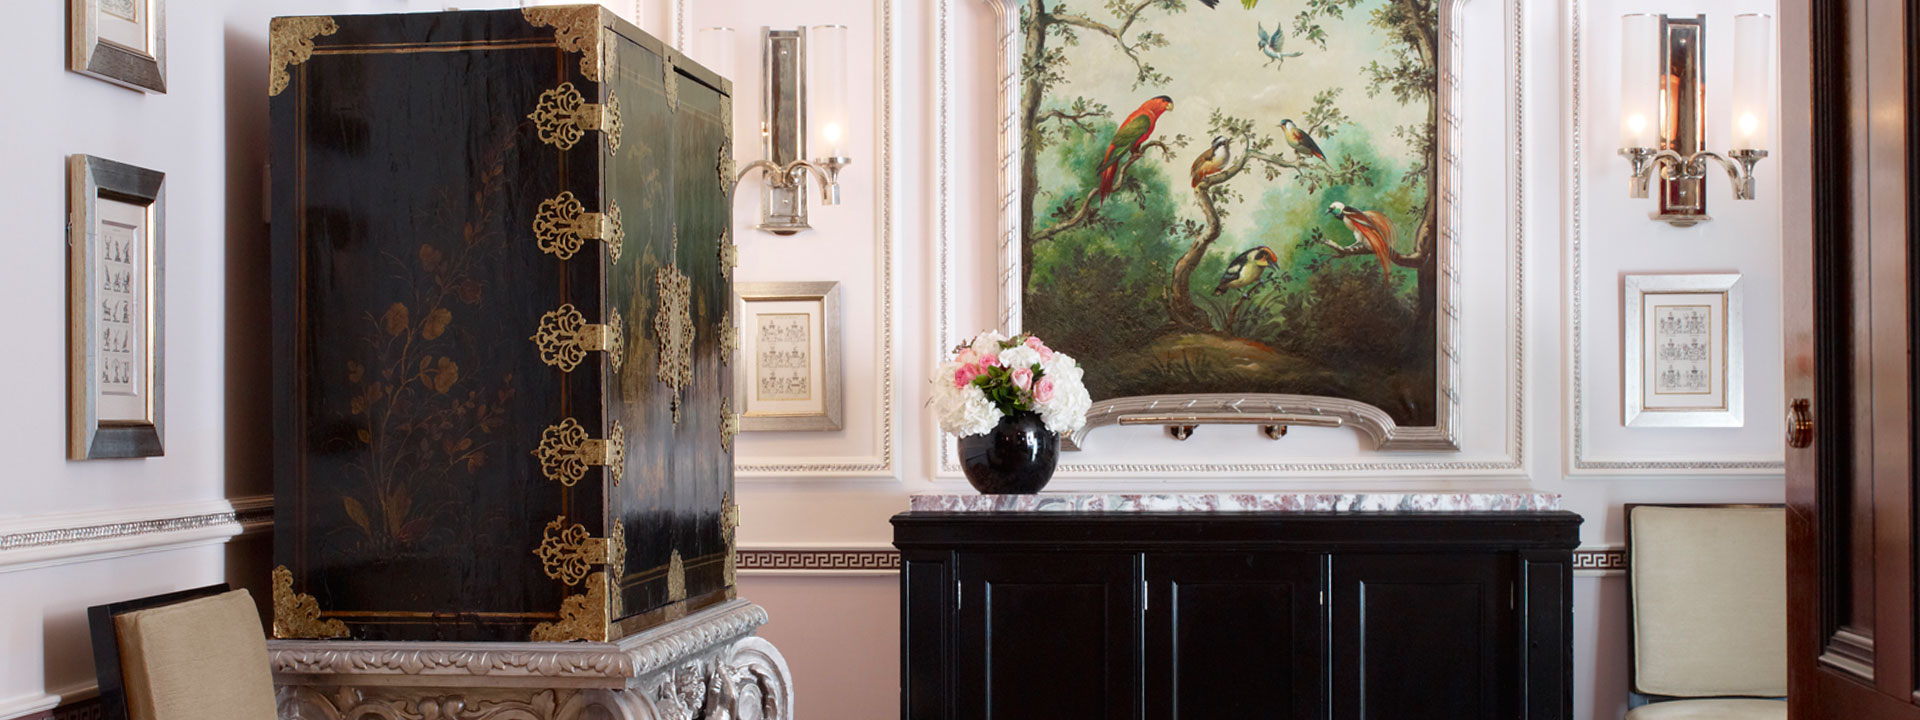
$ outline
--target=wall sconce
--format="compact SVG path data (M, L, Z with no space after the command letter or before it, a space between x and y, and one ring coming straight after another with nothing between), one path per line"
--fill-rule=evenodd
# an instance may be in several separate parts
M824 25L796 30L762 29L764 97L761 128L765 158L743 166L735 183L757 170L763 175L763 219L757 229L786 237L812 228L807 221L806 181L809 173L818 180L823 205L837 205L840 201L839 172L851 163L847 97L847 26ZM723 28L702 29L702 45L725 45L724 55L731 57L731 30Z
M1657 169L1661 180L1658 210L1649 216L1682 228L1709 220L1704 193L1709 159L1723 168L1731 180L1735 199L1754 199L1754 166L1768 154L1765 148L1771 96L1771 17L1764 14L1742 14L1735 17L1735 63L1731 120L1732 149L1724 157L1706 150L1706 114L1704 66L1705 15L1689 19L1669 19L1666 15L1632 14L1622 17L1621 154L1631 162L1630 198L1648 198L1651 177Z

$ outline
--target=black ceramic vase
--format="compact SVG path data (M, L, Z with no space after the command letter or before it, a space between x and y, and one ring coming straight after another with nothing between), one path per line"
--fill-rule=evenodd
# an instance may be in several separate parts
M1059 436L1047 428L1038 413L1020 412L1004 416L991 432L959 438L958 447L962 467L973 488L984 494L1029 494L1039 492L1050 480L1058 460Z

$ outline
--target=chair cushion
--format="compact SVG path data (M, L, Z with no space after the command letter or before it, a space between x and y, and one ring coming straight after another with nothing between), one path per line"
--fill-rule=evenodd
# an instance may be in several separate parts
M1682 697L1743 696L1778 697L1786 695L1786 602L1784 510L1778 508L1680 507L1641 506L1632 510L1629 569L1632 574L1635 688L1644 694Z
M1787 702L1780 700L1754 699L1704 699L1700 700L1683 700L1652 703L1629 711L1624 720L1785 720L1787 716Z
M257 720L276 717L274 693L261 619L248 591L244 589L119 615L114 618L130 720Z

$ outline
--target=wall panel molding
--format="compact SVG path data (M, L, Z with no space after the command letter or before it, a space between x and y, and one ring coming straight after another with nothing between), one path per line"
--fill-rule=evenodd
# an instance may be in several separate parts
M1682 458L1641 459L1637 458L1593 458L1588 455L1588 436L1586 384L1586 312L1592 308L1586 301L1586 254L1588 250L1584 187L1585 122L1583 47L1587 30L1585 8L1592 3L1587 0L1573 0L1568 8L1569 56L1569 115L1568 232L1570 243L1567 258L1566 281L1569 287L1566 317L1570 381L1568 390L1572 407L1566 432L1570 450L1567 454L1567 475L1624 476L1718 475L1778 478L1784 471L1784 460L1753 460L1705 455Z

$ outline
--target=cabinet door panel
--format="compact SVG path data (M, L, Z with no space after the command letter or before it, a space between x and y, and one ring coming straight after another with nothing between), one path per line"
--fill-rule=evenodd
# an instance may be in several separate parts
M1333 717L1372 720L1459 720L1508 717L1498 680L1509 666L1513 634L1509 564L1496 556L1341 556L1333 560Z
M1078 718L1132 719L1139 714L1139 563L1137 555L1019 554L961 555L958 561L961 589L956 692L959 717L999 720Z
M1322 650L1321 561L1317 555L1237 554L1151 555L1146 560L1148 596L1146 627L1147 717L1158 718L1263 717L1276 710L1289 709L1294 718L1325 717L1321 706Z

